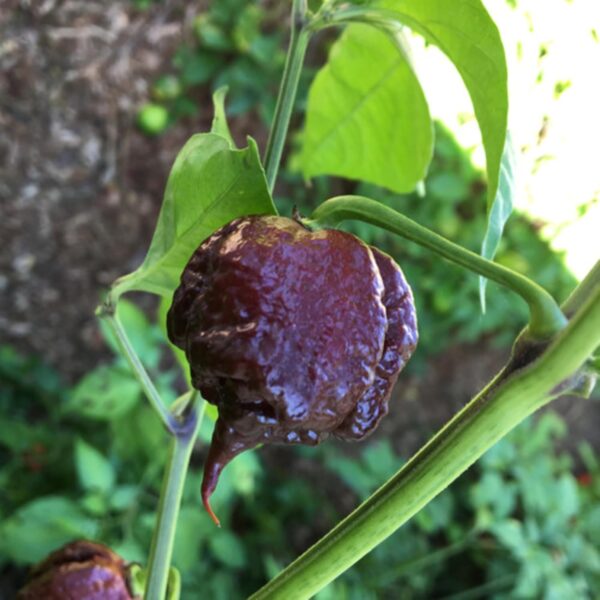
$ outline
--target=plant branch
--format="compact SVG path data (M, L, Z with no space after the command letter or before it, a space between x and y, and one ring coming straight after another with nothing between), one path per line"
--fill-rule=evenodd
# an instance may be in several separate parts
M390 231L429 249L450 261L466 268L511 289L526 301L530 310L529 337L535 340L544 340L550 338L565 326L566 319L556 302L548 292L526 277L492 261L486 259L446 239L379 202L360 196L341 196L329 200L320 205L306 223L318 226L336 226L341 222L349 219L367 222Z
M393 533L465 471L484 453L525 418L576 383L576 374L600 342L600 287L586 301L568 324L540 357L526 367L518 370L505 369L436 435L394 476L329 533L254 595L251 600L274 599L295 600L309 598L350 567Z
M164 600L167 588L177 522L187 472L192 451L204 413L205 403L197 392L194 392L191 405L172 440L159 503L156 528L155 527L148 565L148 577L144 600Z
M268 141L264 159L265 168L268 185L271 192L273 191L279 168L299 83L310 35L306 23L308 11L306 0L294 0L292 11L290 41L283 75L275 110L273 123Z
M600 285L600 259L576 288L562 305L562 309L567 316L569 316L578 310L587 299Z
M128 337L125 330L116 313L116 307L110 293L105 302L97 309L96 314L98 317L104 319L116 338L119 350L130 366L134 375L138 381L150 403L164 425L170 433L174 433L176 426L174 419L169 410L164 404L157 389L154 385Z
M324 5L315 16L311 23L311 29L316 31L330 27L349 24L354 22L359 23L367 23L389 31L395 31L402 27L402 25L407 25L417 31L421 31L419 24L409 15L398 10L390 10L378 7L360 6L356 6L345 4L340 5Z

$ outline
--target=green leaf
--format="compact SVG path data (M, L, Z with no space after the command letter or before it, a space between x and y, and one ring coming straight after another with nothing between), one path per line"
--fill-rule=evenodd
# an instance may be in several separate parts
M33 501L23 506L19 510L4 521L0 527L0 553L8 557L16 563L30 563L39 561L49 553L67 542L80 538L93 539L97 533L97 526L95 521L84 515L77 504L65 498L57 496L48 496Z
M169 569L166 596L166 600L180 600L181 592L181 575L178 569L172 566Z
M214 556L225 565L232 568L241 568L246 565L247 559L244 547L241 543L231 532L223 530L218 530L212 534L209 540L209 546Z
M420 511L416 516L415 521L422 531L426 532L431 535L448 527L453 520L454 514L454 500L452 495L448 493L442 493Z
M223 58L214 53L206 52L199 53L189 48L182 48L177 54L174 61L175 65L180 68L180 74L183 84L188 87L202 84L207 82L215 76L223 66Z
M488 222L482 245L481 255L491 260L495 255L499 245L505 225L513 210L513 199L516 193L515 173L516 169L516 152L510 134L508 132L501 162L499 182L497 192L488 214ZM485 312L486 306L485 294L487 282L487 278L479 277L480 300L482 311Z
M497 27L487 12L481 0L456 0L452 2L445 0L381 0L370 3L371 8L380 8L389 16L404 24L425 37L427 41L442 50L454 64L461 76L470 95L481 132L486 155L488 180L488 213L492 207L498 186L501 160L506 137L508 106L507 69L503 46Z
M113 451L123 460L127 460L134 464L140 465L149 462L160 464L166 459L168 447L168 435L161 422L152 408L145 403L139 403L126 418L113 421L112 425Z
M82 497L79 502L80 507L87 513L94 516L99 517L106 515L108 507L106 495L102 492L93 491Z
M328 62L317 75L310 89L303 152L300 160L305 177L327 174L362 180L383 186L397 192L410 192L424 178L432 155L433 145L433 130L427 104L422 89L406 57L392 36L366 25L350 25L331 50Z
M517 556L521 556L525 553L527 546L527 541L524 535L522 523L513 519L497 520L490 528L490 532L497 538L500 543L509 549Z
M92 491L100 491L106 493L110 491L114 485L115 481L115 472L110 462L96 449L81 439L75 442L75 463L78 476L81 485L85 490Z
M222 86L213 93L214 115L211 128L211 132L216 134L228 140L232 149L236 147L228 124L225 109L225 98L228 91L228 86Z
M130 507L137 499L140 493L140 489L135 485L123 485L117 487L111 495L109 501L111 508L116 511L123 511Z
M0 415L0 447L6 447L12 452L16 453L25 451L39 436L39 432L29 425L11 418L6 418Z
M117 366L101 366L85 376L75 387L64 409L68 413L72 413L92 419L109 421L119 418L131 410L139 399L141 390L137 381L125 370Z
M203 511L199 510L198 506L184 506L181 510L179 515L174 545L173 562L183 573L190 572L193 568L200 560L200 551L203 545L214 534L215 529L214 525Z
M180 273L198 245L217 229L237 217L252 214L276 214L270 195L255 141L250 138L248 147L241 150L230 149L229 141L219 135L210 133L194 135L179 153L171 172L157 226L145 261L137 271L117 281L113 289L117 296L127 290L140 290L170 297L179 282Z

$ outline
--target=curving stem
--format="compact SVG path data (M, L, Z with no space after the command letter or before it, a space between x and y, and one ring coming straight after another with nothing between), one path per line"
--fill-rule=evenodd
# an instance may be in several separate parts
M203 416L205 403L197 392L192 392L188 408L183 415L172 439L160 497L156 526L154 532L148 565L148 576L144 600L164 600L166 594L178 516L186 477L189 465L190 458Z
M116 305L117 301L110 292L104 302L96 309L96 316L106 322L115 337L120 352L127 362L145 394L150 404L167 430L173 435L175 424L173 416L165 405L161 397L131 343L123 326L120 321L116 312Z
M500 284L515 292L527 302L530 312L530 319L527 334L529 338L535 341L543 341L549 339L565 327L567 320L557 303L549 293L530 279L510 269L482 257L460 246L455 244L381 203L362 196L341 196L326 201L317 208L309 220L304 222L309 226L336 226L344 220L358 220L372 224L399 235L429 249L450 261Z
M270 133L264 158L265 171L269 188L272 192L276 180L292 113L304 60L310 37L310 33L307 23L308 8L306 0L293 0L290 41L282 80L276 105L273 123Z

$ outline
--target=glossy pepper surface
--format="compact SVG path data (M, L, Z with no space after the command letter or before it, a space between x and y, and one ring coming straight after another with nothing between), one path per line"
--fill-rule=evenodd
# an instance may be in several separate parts
M185 351L190 366L192 382L206 400L218 406L219 414L204 471L203 498L209 512L208 499L224 466L239 452L269 442L316 444L329 434L346 439L361 439L373 430L385 413L394 383L417 343L416 316L411 292L398 265L388 256L347 233L335 230L311 231L295 220L272 216L253 216L233 220L204 241L193 255L184 270L168 316L167 326L171 341Z

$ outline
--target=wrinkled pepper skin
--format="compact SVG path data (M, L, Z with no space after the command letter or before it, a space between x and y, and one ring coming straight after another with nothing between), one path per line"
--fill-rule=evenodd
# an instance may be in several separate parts
M42 562L33 568L28 583L17 595L16 600L133 600L128 588L125 562L107 547L97 543L81 540L66 545L52 553Z
M205 467L202 491L206 507L223 467L236 455L259 444L273 442L315 444L331 434L344 439L361 439L371 432L386 413L388 401L397 378L415 348L418 336L412 293L399 267L391 258L349 234L335 230L311 231L295 220L273 216L251 216L234 220L206 239L194 253L183 272L166 321L170 340L185 352L190 365L192 384L220 411Z

